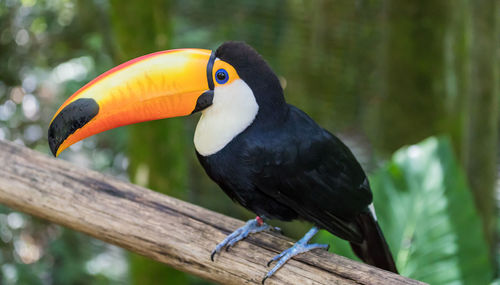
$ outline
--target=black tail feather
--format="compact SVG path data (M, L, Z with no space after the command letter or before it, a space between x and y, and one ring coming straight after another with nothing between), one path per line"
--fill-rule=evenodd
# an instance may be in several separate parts
M390 251L388 245L378 224L370 212L364 212L359 215L356 222L358 223L363 232L364 239L362 243L357 243L349 242L355 254L366 263L391 272L398 273L394 260Z

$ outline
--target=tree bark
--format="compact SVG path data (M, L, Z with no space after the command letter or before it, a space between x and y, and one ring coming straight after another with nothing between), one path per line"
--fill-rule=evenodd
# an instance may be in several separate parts
M291 246L292 242L283 236L268 232L256 234L234 246L230 252L224 252L217 256L214 263L210 259L210 253L213 247L230 232L243 225L243 222L126 182L121 181L97 172L77 167L67 162L55 159L10 142L0 141L0 174L0 203L18 210L88 234L94 237L117 245L173 267L222 284L260 284L262 278L269 269L265 265L274 255ZM407 278L335 255L322 250L317 250L296 256L265 283L268 284L425 284Z

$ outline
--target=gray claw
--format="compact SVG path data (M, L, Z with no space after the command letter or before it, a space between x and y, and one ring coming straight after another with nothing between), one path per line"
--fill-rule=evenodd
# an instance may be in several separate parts
M309 240L318 232L318 228L314 227L308 231L304 237L297 242L290 248L273 257L267 264L268 268L275 260L277 263L266 275L262 281L262 284L264 284L265 280L270 277L276 272L290 259L295 255L309 251L313 249L320 248L327 249L330 245L322 244L308 244Z
M245 238L251 233L255 233L269 229L269 225L262 223L262 220L253 219L246 222L244 226L239 228L235 231L226 237L222 242L218 244L212 252L210 257L213 262L216 254L220 252L225 247L225 251L229 251L236 243Z

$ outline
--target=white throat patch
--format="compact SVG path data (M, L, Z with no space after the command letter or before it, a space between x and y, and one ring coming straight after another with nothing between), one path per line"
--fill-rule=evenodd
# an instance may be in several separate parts
M230 84L219 86L214 89L213 105L202 111L202 115L197 125L194 136L194 144L196 149L201 155L206 156L212 155L223 148L235 137L243 131L252 123L256 116L259 108L253 93L249 86L242 79L237 79Z

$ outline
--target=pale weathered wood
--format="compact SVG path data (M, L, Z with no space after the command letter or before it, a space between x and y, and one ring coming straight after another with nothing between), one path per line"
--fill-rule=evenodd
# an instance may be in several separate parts
M224 284L260 284L262 278L269 269L266 264L269 259L292 244L289 239L274 233L263 233L257 234L238 244L229 252L224 252L216 257L215 262L210 261L210 252L228 233L241 226L243 222L208 210L102 174L75 166L67 162L55 159L10 142L0 141L0 203L13 208L88 234L94 237L138 253L195 275ZM290 261L271 278L265 284L424 284L419 282L332 254L319 250L298 256Z

